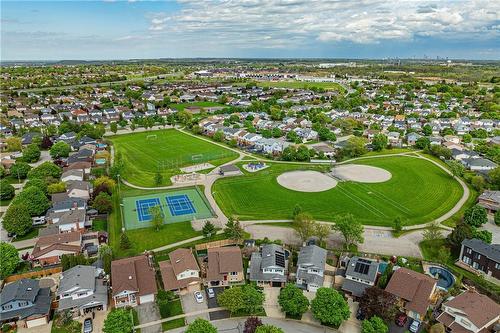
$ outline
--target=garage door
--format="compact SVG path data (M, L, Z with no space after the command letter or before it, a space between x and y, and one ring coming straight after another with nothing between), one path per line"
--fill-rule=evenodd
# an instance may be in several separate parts
M47 321L45 317L41 317L43 318L34 319L29 321L27 321L27 327L30 328L38 326L47 324Z
M200 284L195 284L193 285L189 285L187 289L188 289L188 293L189 292L199 291L200 289Z
M150 302L154 302L154 294L150 294L148 295L140 296L140 304L148 303Z

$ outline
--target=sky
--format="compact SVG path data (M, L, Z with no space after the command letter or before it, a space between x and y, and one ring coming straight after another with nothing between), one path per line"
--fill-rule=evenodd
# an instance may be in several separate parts
M190 0L168 1L113 0L93 1L9 1L1 0L1 60L94 60L215 57L254 58L408 58L438 57L456 59L500 59L500 0L346 0Z

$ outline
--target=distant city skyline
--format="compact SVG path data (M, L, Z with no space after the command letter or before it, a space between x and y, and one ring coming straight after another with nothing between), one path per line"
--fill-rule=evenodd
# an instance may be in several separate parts
M500 60L500 2L482 0L460 1L402 1L392 2L376 0L352 1L334 1L294 0L282 1L260 0L234 1L200 1L196 0L168 1L1 1L1 60L110 60L201 57L208 58L392 58L437 58L491 60Z

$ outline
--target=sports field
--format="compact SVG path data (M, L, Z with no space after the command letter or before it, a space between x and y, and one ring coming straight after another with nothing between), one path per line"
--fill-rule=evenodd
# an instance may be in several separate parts
M133 184L148 187L152 187L156 186L154 179L156 173L159 172L163 175L163 181L161 185L171 185L170 177L181 172L178 168L201 163L208 162L216 166L227 162L238 157L237 153L214 144L183 133L174 129L169 129L165 130L142 132L116 136L110 138L115 148L115 154L121 154L125 164L121 177Z
M164 219L164 224L176 223L180 222L189 221L193 219L203 219L213 217L212 211L206 199L199 189L195 188L184 188L169 191L141 196L127 197L123 199L123 207L124 225L127 230L137 229L151 226L152 215L150 209L158 205L162 211Z
M280 186L277 182L276 177L286 171L305 169L320 169L320 166L304 166L281 164L276 164L262 171L240 177L230 177L217 180L213 187L216 201L226 215L236 214L243 220L258 220L289 219L296 204L300 205L305 212L310 212L316 220L332 221L336 214L353 213L364 225L391 226L394 218L400 216L410 225L428 222L448 212L458 201L463 193L462 186L442 170L430 162L422 159L400 156L366 159L356 161L356 164L363 164L383 168L392 173L392 179L382 183L339 182L336 187L323 192L311 193L293 191Z
M291 89L300 89L321 88L327 90L336 90L342 92L346 89L339 84L335 82L317 82L295 81L258 81L255 82L257 86L262 87L288 88ZM246 86L246 82L238 85Z

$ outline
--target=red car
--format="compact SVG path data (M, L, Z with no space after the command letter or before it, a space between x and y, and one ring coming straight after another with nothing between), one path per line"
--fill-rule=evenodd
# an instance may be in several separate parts
M396 316L395 321L396 325L401 326L399 327L404 327L406 325L408 318L408 317L405 313L401 313Z

